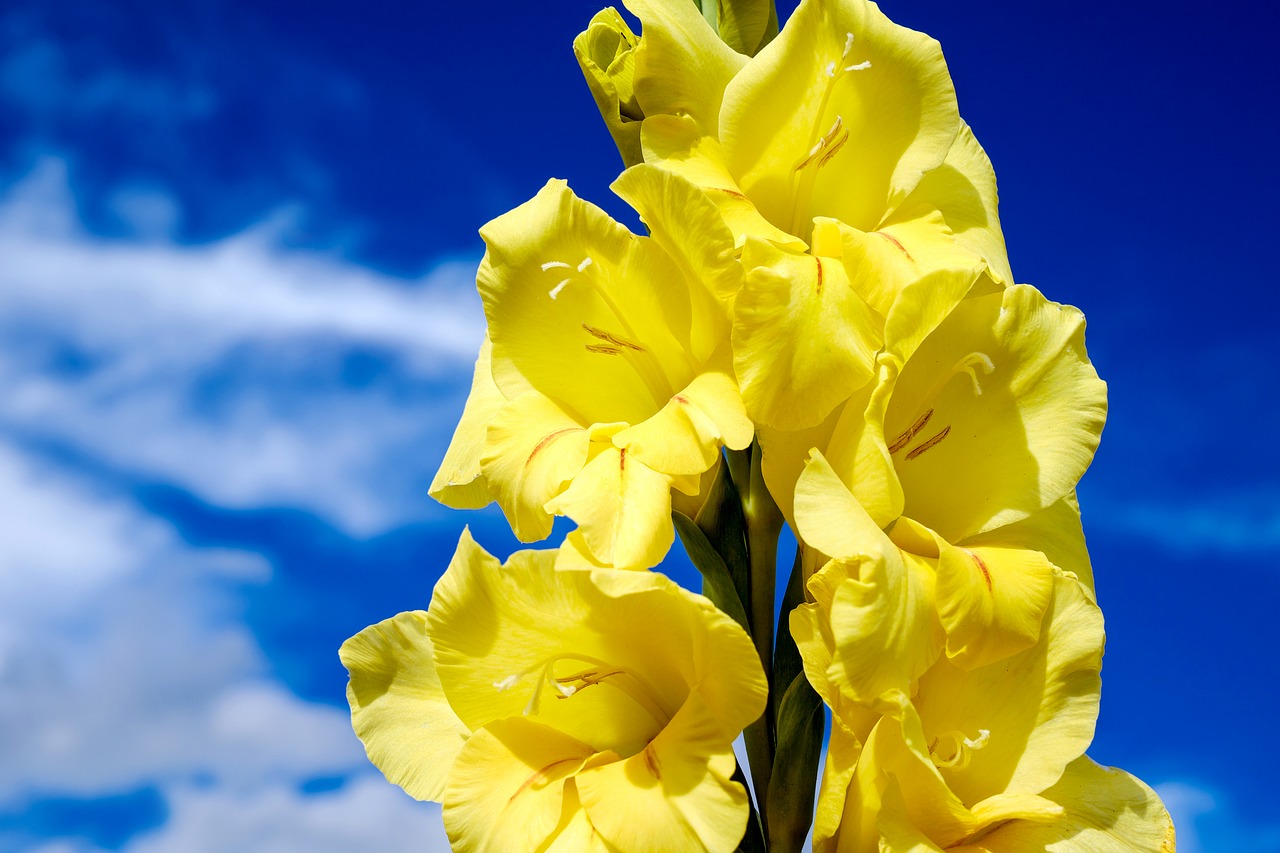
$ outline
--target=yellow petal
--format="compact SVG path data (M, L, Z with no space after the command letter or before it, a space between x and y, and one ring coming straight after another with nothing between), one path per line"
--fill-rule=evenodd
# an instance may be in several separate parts
M547 537L551 530L552 516L544 507L582 468L586 461L589 441L588 431L554 402L537 392L529 392L507 403L490 422L487 432L486 451L481 461L481 469L516 536L522 541L533 541Z
M710 133L716 136L719 115L726 84L748 60L724 43L692 4L681 0L627 0L626 5L642 22L642 37L636 59L636 94L646 116L669 115L689 115Z
M927 669L940 652L933 601L933 569L929 561L900 551L876 525L839 480L819 452L814 452L798 485L796 509L799 534L818 549L837 557L809 581L810 589L829 624L830 642L835 645L825 676L846 695L863 705L878 706L887 694L909 692L911 683ZM830 594L829 606L822 601Z
M905 499L892 458L885 441L883 431L884 413L892 396L899 370L899 364L892 355L882 354L878 357L877 379L846 404L828 442L827 453L833 467L851 488L859 501L879 527L888 528L902 513Z
M632 235L599 209L576 198L563 182L552 180L530 201L481 228L488 249L476 276L493 344L492 365L494 382L509 399L534 389L553 399L582 423L640 422L658 410L668 398L692 378L694 365L688 349L691 321L689 289L678 268L654 241Z
M640 129L644 114L635 97L634 88L636 37L616 10L610 6L595 14L585 31L574 38L573 49L583 74L609 131L622 156L625 166L641 162Z
M426 613L416 611L403 613L361 631L342 645L339 657L349 673L347 696L351 711L353 728L363 743L370 760L392 781L418 800L441 801L452 763L471 734L450 707L440 684L432 659L433 646L426 630Z
M844 721L843 715L833 712L828 747L822 772L813 821L813 850L817 853L826 849L834 849L835 845L831 843L838 833L844 815L850 783L853 779L863 744Z
M713 466L719 458L721 445L737 450L750 446L754 431L728 364L717 370L708 368L695 377L692 382L669 400L662 410L642 423L622 431L613 437L614 445L627 451L629 455L655 470L669 475L699 475Z
M1046 301L1034 288L1018 285L992 295L965 299L909 359L898 377L884 419L884 433L906 499L903 513L935 530L951 543L1027 517L1069 493L1091 460L1105 419L1105 389L1084 352L1084 319L1078 310Z
M443 819L453 850L461 853L503 850L537 850L558 832L563 809L565 781L594 755L592 748L545 725L517 717L494 722L474 734L455 762L444 798Z
M873 552L882 554L885 549L893 547L878 525L853 495L820 451L813 450L797 482L795 504L797 534L808 545L831 557L851 558Z
M954 304L961 299L985 267L977 256L959 245L938 211L913 207L909 212L901 212L890 222L869 233L842 224L840 229L844 252L856 290L881 315L887 318L906 290L914 284L936 303L946 306L943 310L922 311L915 302L897 308L899 313L908 312L891 338L895 341L904 333L921 339L938 324ZM907 351L897 347L895 351L904 359ZM920 280L931 277L926 285Z
M644 164L627 169L610 187L634 209L649 229L651 235L681 267L687 280L708 290L721 300L731 299L741 285L742 269L738 262L734 236L727 226L719 209L703 190L677 172L652 165ZM723 308L702 322L707 328L706 341L695 347L695 357L705 361L727 335L728 323Z
M891 778L886 786L877 823L881 835L879 847L880 853L947 853L943 849L932 842L925 833L913 825L907 811L905 798L896 779Z
M442 503L455 509L473 509L485 506L493 500L481 471L481 463L488 424L507 401L493 382L491 371L491 345L487 335L479 351L470 391L460 420L444 457L429 489L429 494Z
M854 290L844 264L839 260L783 250L766 241L747 239L742 263L748 271L736 301L733 332L734 366L748 411L757 422L779 429L796 431L822 422L833 409L870 381L883 321Z
M586 812L581 806L575 779L565 781L563 798L564 802L561 821L561 827L553 840L543 853L616 853L615 848L611 848L591 823Z
M795 530L794 501L796 483L812 449L825 450L833 430L844 409L843 404L836 407L826 419L817 425L804 430L786 431L763 426L757 427L757 437L762 451L762 471L766 485L790 527Z
M961 547L945 546L942 550L937 573L937 597L938 611L947 634L947 655L959 666L969 669L995 662L1032 646L1039 637L1043 617L1053 592L1054 568L1040 551L994 547Z
M1175 853L1175 830L1169 816L1156 794L1142 781L1119 769L1101 767L1083 755L1067 767L1060 781L1044 792L1042 796L1064 806L1065 815L1051 823L1012 822L998 828L982 838L979 845L956 848L957 853L1020 853L1027 850L1044 850L1050 853Z
M727 168L719 142L689 116L651 116L642 125L641 140L646 162L682 177L703 190L716 207L734 237L735 245L740 246L749 235L800 251L808 248L804 241L778 228L766 220L743 192Z
M766 689L758 658L745 632L704 598L685 591L660 574L647 572L554 571L555 552L518 551L504 568L465 537L453 562L438 584L427 616L441 684L458 716L474 730L506 717L524 717L551 726L599 750L633 755L662 730L696 686L726 730L725 744L761 712Z
M940 847L947 849L1004 821L1013 820L1045 821L1061 815L1062 807L1036 794L1019 791L994 795L969 807L947 784L944 768L936 766L939 754L950 746L952 742L930 738L911 704L904 702L900 715L883 717L868 745L877 765L895 778L902 793L902 815L896 816Z
M748 815L748 798L744 787L730 779L736 764L732 750L725 741L722 728L695 692L668 726L640 752L623 761L585 770L576 779L583 806L595 827L611 845L621 850L684 850L733 851L743 835Z
M801 3L780 35L735 77L726 89L720 132L730 171L769 221L804 239L813 216L830 216L865 231L873 230L915 187L922 174L942 163L959 127L954 91L937 41L889 22L874 4L867 2L826 3L810 0Z
M1053 565L1076 576L1084 587L1087 595L1094 599L1094 579L1083 531L1079 506L1074 491L1062 499L1022 520L967 539L958 544L968 547L985 545L1042 551Z
M959 131L941 166L926 173L892 221L900 221L906 211L934 210L940 212L957 242L983 259L996 283L1006 285L1014 284L1007 257L1004 239L997 212L998 198L995 174L989 159L967 124L962 122Z
M1103 635L1102 615L1073 579L1058 575L1040 639L1032 648L990 665L966 671L942 658L920 681L916 703L928 739L939 741L936 757L952 759L939 769L949 786L965 803L974 803L1004 792L1041 792L1058 780L1066 766L1085 751L1092 738L1098 709ZM961 747L964 737L981 745L976 748Z
M658 565L674 541L674 531L670 517L672 480L669 476L653 470L625 450L609 445L593 445L590 459L567 489L547 504L548 510L569 517L578 523L582 537L593 558L602 564L624 569L642 569Z

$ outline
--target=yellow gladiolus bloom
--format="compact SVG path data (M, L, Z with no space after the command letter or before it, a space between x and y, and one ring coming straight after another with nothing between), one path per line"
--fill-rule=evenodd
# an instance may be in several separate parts
M727 51L708 24L674 0L633 0L629 5L645 25L635 68L635 93L646 118L640 131L645 161L682 175L706 190L744 251L745 277L737 301L733 333L735 365L749 413L762 425L790 431L814 426L874 376L873 355L883 343L886 318L903 289L938 269L952 272L942 293L954 305L981 279L986 290L1012 281L998 219L995 179L989 160L959 115L949 74L937 41L892 23L867 0L804 0L775 40L751 59Z
M640 165L624 174L614 186L653 226L654 238L634 236L598 209L576 198L562 181L550 181L534 199L488 224L480 231L489 247L477 276L492 342L482 351L468 404L431 493L447 505L473 507L495 497L522 542L547 537L554 514L566 515L580 524L573 543L590 564L640 569L658 564L672 542L671 489L696 495L702 474L718 463L721 446L748 447L754 435L734 378L728 347L728 317L711 290L737 274L730 237L711 206L680 178Z
M911 697L901 692L869 729L866 716L853 718L862 743L852 772L824 777L818 814L841 813L838 822L826 821L815 834L815 850L958 851L1015 851L1033 848L1066 851L1123 850L1172 850L1172 828L1167 814L1151 790L1123 772L1099 768L1083 756L1092 738L1098 707L1103 636L1101 614L1073 577L1057 572L1043 631L1034 646L995 664L964 670L942 657L919 678ZM837 646L845 639L836 631Z
M365 630L344 645L341 657L351 672L350 696L355 727L375 764L414 797L443 801L446 830L456 851L611 850L732 850L742 837L749 813L745 788L730 779L736 767L731 742L762 711L768 688L751 640L740 627L701 596L688 593L658 573L556 570L554 552L519 551L502 567L464 533L452 563L437 586L428 613L408 613Z
M947 655L965 667L985 664L1034 645L1050 594L1054 565L1091 582L1073 490L1092 458L1106 416L1105 388L1085 355L1083 318L1077 310L1048 302L1033 287L1017 286L962 302L932 334L917 344L907 336L895 337L879 358L880 380L870 393L846 406L826 447L797 478L794 511L800 537L819 543L832 522L825 506L834 492L847 491L899 548L935 564L937 610L946 631ZM916 349L904 360L897 347Z

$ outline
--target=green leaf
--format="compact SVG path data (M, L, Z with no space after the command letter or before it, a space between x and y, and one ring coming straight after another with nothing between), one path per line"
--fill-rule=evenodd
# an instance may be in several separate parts
M748 802L750 810L744 836L736 849L736 853L766 853L767 849L758 813L748 797ZM740 764L735 764L735 770L732 779L747 788L748 784Z
M824 732L825 714L821 699L801 672L791 683L780 704L777 725L777 745L775 762L769 784L766 824L769 836L769 850L773 853L798 853L802 848L812 822L818 767Z
M693 564L703 576L703 593L722 611L741 625L745 631L750 632L746 610L739 596L728 568L723 559L696 523L683 513L673 511L672 516L675 527Z

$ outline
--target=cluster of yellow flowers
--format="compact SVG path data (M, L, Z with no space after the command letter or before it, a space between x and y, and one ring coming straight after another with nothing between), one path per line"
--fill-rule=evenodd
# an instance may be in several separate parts
M1104 635L1074 492L1103 430L1107 393L1085 354L1083 315L1013 281L1000 228L993 167L963 120L938 42L892 23L868 0L804 0L779 33L773 0L628 0L641 36L612 8L598 13L573 47L626 167L613 186L650 231L639 237L553 179L530 201L486 225L478 285L488 325L466 408L430 493L453 508L498 504L522 542L548 538L556 515L577 523L557 549L519 551L503 566L464 534L427 610L404 613L360 632L343 646L354 726L374 764L416 798L441 802L448 836L457 851L797 851L810 831L815 851L1173 851L1173 825L1156 795L1138 779L1087 758L1097 716ZM678 532L704 579L704 598L654 573ZM777 537L785 521L801 543L780 612L774 595ZM732 749L744 733L750 782Z

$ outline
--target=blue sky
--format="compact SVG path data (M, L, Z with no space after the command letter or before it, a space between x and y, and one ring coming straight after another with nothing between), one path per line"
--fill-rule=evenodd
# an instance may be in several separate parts
M606 190L619 165L568 47L597 7L593 3L451 4L447 11L393 2L10 0L0 10L0 507L0 852L443 850L437 808L411 801L368 766L347 722L337 645L370 622L425 604L464 523L497 553L515 546L496 514L445 512L424 494L463 402L483 321L471 278L482 249L475 229L557 177L621 217L627 212ZM966 4L885 0L889 15L942 40L964 113L995 162L1014 275L1087 312L1090 353L1110 388L1111 419L1080 496L1108 629L1102 713L1093 755L1155 783L1176 815L1183 851L1280 851L1271 750L1277 667L1266 641L1280 594L1280 444L1271 437L1280 354L1272 256L1280 173L1273 151L1279 121L1267 102L1280 83L1257 5L1233 0L1205 7L1119 1L1099 10L1010 2Z

